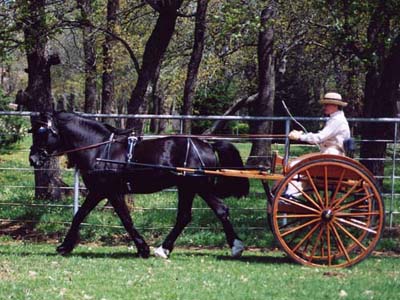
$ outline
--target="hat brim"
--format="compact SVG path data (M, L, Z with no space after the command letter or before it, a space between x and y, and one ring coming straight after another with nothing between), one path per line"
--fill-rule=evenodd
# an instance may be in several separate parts
M324 104L331 104L339 106L344 107L348 105L349 104L343 101L332 99L328 99L324 98L326 99L321 99L319 102L319 103Z

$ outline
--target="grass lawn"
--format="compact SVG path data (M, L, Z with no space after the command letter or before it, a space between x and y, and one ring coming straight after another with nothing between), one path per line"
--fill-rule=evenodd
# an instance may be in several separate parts
M400 259L395 257L381 257L373 256L352 268L344 269L307 268L288 261L281 252L269 251L247 251L242 259L236 260L230 258L227 250L187 249L177 248L169 261L153 258L145 260L136 257L133 250L126 247L117 247L79 246L70 256L64 257L55 254L54 245L44 244L7 243L3 241L0 245L0 299L119 299L251 299L327 299L398 299L400 288Z

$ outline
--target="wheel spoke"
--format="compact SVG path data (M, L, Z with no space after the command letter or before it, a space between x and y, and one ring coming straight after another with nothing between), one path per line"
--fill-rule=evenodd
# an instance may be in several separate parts
M299 207L301 207L310 211L314 212L318 214L320 213L319 211L315 209L305 205L292 200L284 197L282 197L280 198L284 200L284 201Z
M281 234L282 238L283 237L287 235L292 233L301 229L317 222L320 221L320 218L316 219L314 219L307 222L303 224L289 230Z
M339 223L334 221L337 226L349 237L359 246L365 251L367 250L367 247L365 246L344 227Z
M291 182L288 184L290 184L296 188L298 192L300 192L304 198L305 198L315 206L316 208L320 210L321 208L314 200L301 189L295 185Z
M333 202L335 201L337 193L338 193L340 188L343 181L344 176L346 172L346 169L343 169L339 178L337 185L333 194L331 198Z
M361 225L355 223L344 219L342 218L337 218L338 221L354 227L368 232L370 233L377 234L377 232L376 231Z
M344 244L343 243L342 239L340 237L339 233L337 231L336 227L332 225L332 230L333 232L339 247L339 249L343 249L342 250L345 255L345 256L349 263L351 260L351 259Z
M309 261L311 262L317 248L319 243L320 243L321 239L323 234L324 228L322 225L320 228L320 231L318 235L314 245L311 251L310 258L309 256ZM323 256L323 251L321 251L321 255ZM323 246L322 242L321 245Z
M367 216L380 215L380 213L376 211L377 212L367 212L349 213L344 213L340 212L335 214L336 216L341 217L362 217Z
M317 224L314 225L314 226L304 238L291 250L294 252L296 252L299 247L307 240L308 240L320 225L319 223Z
M278 215L275 217L280 218L312 218L319 217L319 214L289 214L287 215Z
M323 201L319 192L316 186L314 181L311 176L308 170L306 170L306 174L309 181L321 205L322 208L323 206Z
M354 206L365 201L365 200L369 199L375 195L373 194L369 194L353 202L347 204L339 208L335 211L338 212L345 210ZM337 207L337 206L338 205L334 206Z
M332 257L331 256L331 251L330 234L330 227L328 223L326 227L327 228L326 232L327 244L327 251L328 261L328 265L331 266Z
M329 203L328 185L328 171L327 166L324 166L324 179L325 195L325 207L328 207Z
M332 207L334 207L338 206L350 195L361 182L364 179L360 179L347 191L345 195L333 202Z

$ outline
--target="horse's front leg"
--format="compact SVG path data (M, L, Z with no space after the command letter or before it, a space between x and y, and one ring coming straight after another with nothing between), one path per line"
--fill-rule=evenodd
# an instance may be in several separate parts
M243 243L238 237L229 219L229 208L221 199L217 197L212 193L208 191L203 192L199 193L200 195L206 202L221 222L225 233L226 237L228 243L231 248L232 257L237 258L241 256L245 248Z
M160 247L155 250L155 256L163 258L167 258L172 251L176 240L186 226L190 223L192 216L192 205L195 194L192 189L190 185L186 187L178 186L178 208L175 226L173 228L168 235Z
M79 238L79 229L80 225L86 217L99 202L104 198L101 195L90 192L89 193L84 202L75 215L74 215L71 226L62 244L57 247L57 252L62 255L66 255L72 251L78 242Z
M120 219L124 227L134 242L138 251L138 255L144 258L148 258L150 254L150 250L149 247L143 238L135 228L123 195L119 194L117 195L113 195L108 198L110 202L114 208Z

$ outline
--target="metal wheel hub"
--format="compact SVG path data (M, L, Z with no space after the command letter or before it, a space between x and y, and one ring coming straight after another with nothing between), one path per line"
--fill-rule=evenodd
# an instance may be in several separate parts
M333 216L333 211L330 209L326 209L322 212L321 216L322 220L326 222L328 222L332 220Z

